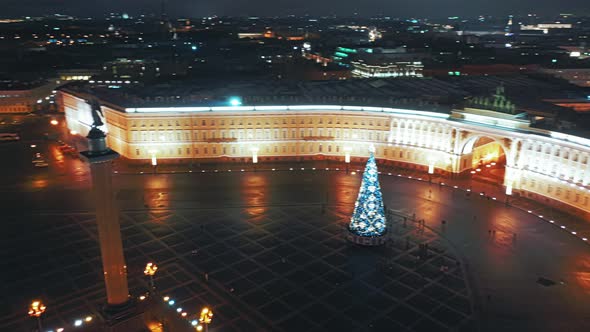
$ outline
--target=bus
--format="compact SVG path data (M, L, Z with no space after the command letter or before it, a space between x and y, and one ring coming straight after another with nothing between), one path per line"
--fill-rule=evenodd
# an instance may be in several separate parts
M20 138L19 134L15 133L0 133L0 142L5 142L16 141L20 140Z

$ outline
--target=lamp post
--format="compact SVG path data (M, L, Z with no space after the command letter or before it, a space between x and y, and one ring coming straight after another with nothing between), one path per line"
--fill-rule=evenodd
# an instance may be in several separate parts
M36 317L37 319L38 326L39 332L42 332L41 317L41 315L45 312L46 308L46 306L39 300L35 300L30 304L28 314L32 317Z
M150 150L148 151L151 155L151 164L153 168L153 172L155 175L157 168L157 158L156 153L157 155L157 150Z
M252 153L252 161L254 168L255 173L256 171L256 165L258 162L258 154L259 148L257 147L251 147L250 149Z
M209 308L206 307L202 309L199 320L201 323L205 325L205 331L207 332L208 330L208 326L211 322L212 321L213 313Z
M146 266L144 272L145 275L150 277L150 285L153 291L155 288L153 277L157 271L158 268L157 265L151 262L150 262L146 264Z
M349 171L349 166L351 159L351 154L352 148L347 146L348 147L344 147L345 156L346 170L347 175Z

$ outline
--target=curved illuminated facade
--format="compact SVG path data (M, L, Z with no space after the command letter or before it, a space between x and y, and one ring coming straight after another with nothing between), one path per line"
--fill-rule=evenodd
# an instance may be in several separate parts
M541 201L543 196L590 213L589 170L590 140L555 132L530 127L530 123L512 115L477 109L465 109L444 113L391 108L327 105L205 107L125 108L103 101L109 145L127 159L148 160L155 158L263 162L292 159L366 160L369 145L375 145L375 157L382 162L411 164L426 171L457 173L468 172L477 167L478 162L506 162L504 184L507 194L516 192ZM85 135L91 122L90 109L83 97L62 90L64 111L70 129Z

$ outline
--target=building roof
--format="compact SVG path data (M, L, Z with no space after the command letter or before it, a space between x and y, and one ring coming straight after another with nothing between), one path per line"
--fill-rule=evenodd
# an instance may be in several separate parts
M124 108L211 106L228 106L230 98L239 98L243 106L284 105L336 105L392 107L449 113L452 108L463 103L470 96L490 95L498 86L503 86L510 101L514 103L517 111L550 117L557 117L562 113L567 113L566 109L544 101L548 98L559 99L567 99L586 95L584 90L559 80L536 79L520 75L498 77L488 76L473 77L423 78L361 79L325 81L253 80L248 81L206 80L178 81L130 86L123 85L118 89L109 89L105 87L88 85L70 85L63 89L76 93L89 93L96 96L104 102Z

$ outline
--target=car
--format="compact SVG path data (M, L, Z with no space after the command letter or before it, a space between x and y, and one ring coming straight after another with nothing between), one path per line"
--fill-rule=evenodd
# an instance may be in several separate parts
M41 162L34 163L35 167L40 168L44 168L49 166L49 164L48 163L44 161L39 161Z

